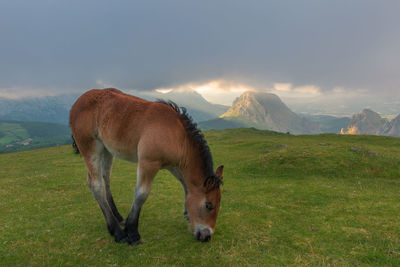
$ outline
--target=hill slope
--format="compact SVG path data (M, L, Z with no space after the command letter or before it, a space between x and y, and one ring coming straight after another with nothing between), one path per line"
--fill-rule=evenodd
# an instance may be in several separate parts
M151 194L143 208L139 227L144 243L136 247L115 243L107 231L102 213L86 185L86 171L81 157L74 155L70 146L45 149L0 155L0 209L2 213L0 217L0 265L8 266L23 265L124 265L153 266L168 265L191 266L269 266L398 266L400 262L400 226L398 222L398 212L400 208L400 139L391 137L338 135L295 136L251 129L236 129L221 131L207 131L205 135L214 157L215 165L225 164L221 209L215 233L210 243L204 244L197 242L187 228L187 224L182 215L184 194L180 184L166 171L159 172L153 184ZM136 166L116 159L112 171L111 186L117 206L125 218L130 209L135 181Z
M71 135L69 126L54 123L34 122L8 121L0 121L0 153L17 151L26 150L44 147L67 144L71 142Z
M295 134L311 134L320 133L318 126L314 123L305 118L300 117L293 112L281 101L279 97L273 94L256 92L245 92L235 100L231 108L226 113L222 115L222 118L228 118L232 120L236 120L246 125L261 129L266 129L281 132L289 132Z

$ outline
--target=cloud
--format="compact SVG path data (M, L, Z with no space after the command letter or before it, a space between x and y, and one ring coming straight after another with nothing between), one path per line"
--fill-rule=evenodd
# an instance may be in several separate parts
M55 90L51 90L48 88L43 88L21 87L12 87L10 88L0 88L0 98L6 98L13 99L26 98L39 97L52 96L59 95L60 91ZM76 93L80 91L69 90L68 93Z
M325 95L331 91L336 97L335 88L343 88L342 98L352 93L361 95L360 88L379 99L383 95L399 96L400 76L397 72L400 68L400 46L399 17L400 2L389 0L384 3L372 0L302 1L235 1L227 0L183 1L179 0L161 1L124 1L112 2L104 0L70 1L66 2L38 0L34 1L0 1L0 35L4 41L0 43L0 85L3 95L17 96L36 92L40 95L85 90L92 88L113 86L121 89L150 90L171 88L182 90L204 87L209 99L226 98L228 93L243 89L274 90L279 93L310 98ZM208 83L217 81L217 85Z
M294 85L290 83L274 83L273 87L271 89L267 89L266 91L277 94L278 95L283 97L298 98L313 98L322 94L321 90L318 86L312 85L307 85L296 87L294 87Z
M288 92L292 90L292 86L294 86L290 83L275 83L274 86L274 90L279 91L281 91Z
M213 103L217 103L227 105L231 105L233 101L245 91L255 91L256 89L249 86L243 84L235 83L223 80L212 81L204 84L201 84L194 88L195 91L199 93L207 100Z
M294 92L309 96L317 96L321 94L321 91L319 87L312 85L306 85L308 86L303 86L297 87L293 89Z
M349 116L360 111L365 108L370 108L375 111L386 117L393 117L400 113L400 107L399 102L400 96L395 94L386 95L384 94L376 95L365 89L350 89L339 87L329 91L322 91L318 90L318 87L310 86L302 87L297 91L302 93L302 95L297 93L293 94L290 92L276 92L289 107L294 111L299 113L318 114L328 114L338 116Z

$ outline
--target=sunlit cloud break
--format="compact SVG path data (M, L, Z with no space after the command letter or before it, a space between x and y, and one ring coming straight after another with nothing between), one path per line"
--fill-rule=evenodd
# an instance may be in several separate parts
M280 96L287 97L294 97L298 98L309 97L316 97L322 95L321 91L319 87L314 85L307 85L303 86L295 87L290 83L275 83L273 88L270 91Z
M159 88L155 91L163 93L173 92L177 92L192 91L196 92L200 94L208 101L212 103L222 104L227 105L231 105L233 101L245 91L256 91L256 89L250 86L221 79L219 80L215 80L204 83L190 83L171 88Z

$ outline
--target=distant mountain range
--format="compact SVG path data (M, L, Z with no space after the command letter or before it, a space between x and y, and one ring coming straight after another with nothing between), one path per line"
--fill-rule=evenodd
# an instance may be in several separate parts
M349 134L360 134L377 135L396 136L400 136L400 114L395 118L390 121L382 117L377 113L369 109L364 109L358 114L354 114L347 128L342 130L342 133Z
M203 130L214 129L221 129L245 127L250 127L294 134L343 133L354 134L368 134L400 136L400 115L391 121L386 120L372 110L366 109L350 118L346 117L337 117L325 115L298 115L286 106L277 95L258 92L246 92L236 99L231 107L210 103L196 92L171 92L167 93L140 91L128 91L126 92L148 100L153 101L158 99L171 100L187 108L189 113ZM0 98L0 120L7 121L34 121L54 123L68 125L68 116L70 108L79 96L78 94L72 94L49 97L13 99ZM52 127L48 126L48 130Z
M0 98L0 120L29 121L35 121L68 124L68 119L69 109L78 97L78 95L61 95L37 98L30 98L12 99Z
M31 121L36 121L66 124L68 124L69 110L80 94L72 94L68 95L51 96L38 98L30 98L12 99L0 98L0 120ZM184 92L180 93L171 92L166 94L155 92L129 91L129 93L148 100L153 101L160 99L171 100L175 102L180 106L183 106L187 108L189 113L196 121L200 121L212 119L218 117L228 110L228 106L219 105L210 103L204 99L201 95L196 92Z

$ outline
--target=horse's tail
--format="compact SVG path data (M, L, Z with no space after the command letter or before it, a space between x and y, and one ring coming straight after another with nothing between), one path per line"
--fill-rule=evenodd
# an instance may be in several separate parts
M73 143L72 141L72 146L74 150L75 155L76 154L80 154L79 148L78 147L73 136L71 134L72 139Z

